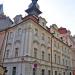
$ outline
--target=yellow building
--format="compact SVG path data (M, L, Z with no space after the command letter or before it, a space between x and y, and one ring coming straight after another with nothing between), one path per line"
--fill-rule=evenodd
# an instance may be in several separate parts
M1 66L0 67L0 75L5 75L5 68Z

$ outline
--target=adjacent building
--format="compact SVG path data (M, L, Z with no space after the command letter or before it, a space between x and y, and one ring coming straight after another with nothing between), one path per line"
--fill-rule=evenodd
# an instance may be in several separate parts
M4 14L3 9L3 5L1 3L0 8L0 75L4 75L6 71L6 70L3 66L3 56L4 58L3 53L4 55L3 51L3 47L6 35L6 29L10 27L12 24L13 23L10 18L5 15Z
M4 14L3 9L3 5L1 3L0 8L0 65L3 60L3 54L2 56L3 52L3 48L2 50L4 42L6 33L6 31L10 26L11 28L12 23L13 23L11 19L5 15Z

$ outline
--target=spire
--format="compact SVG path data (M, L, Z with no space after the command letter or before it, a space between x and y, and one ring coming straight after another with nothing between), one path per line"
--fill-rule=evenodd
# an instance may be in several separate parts
M38 0L32 0L32 2L35 6Z
M29 6L29 8L25 11L29 14L27 15L33 15L37 16L42 13L39 9L39 5L37 3L38 0L32 0L32 2Z
M3 15L3 4L0 4L0 15Z

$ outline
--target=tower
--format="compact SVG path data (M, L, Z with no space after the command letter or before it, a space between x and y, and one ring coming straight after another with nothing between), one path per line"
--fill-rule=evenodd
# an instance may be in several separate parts
M32 2L29 6L29 8L25 11L29 14L27 15L33 15L37 16L41 14L42 13L39 9L39 6L37 2L39 0L32 0Z

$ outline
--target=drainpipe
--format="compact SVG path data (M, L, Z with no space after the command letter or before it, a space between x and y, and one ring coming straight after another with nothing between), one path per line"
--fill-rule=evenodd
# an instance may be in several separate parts
M55 36L53 34L55 33L51 33L51 75L53 75L53 67L52 62L53 64L52 60L53 56L52 58L52 45L53 47L52 42L52 38Z

